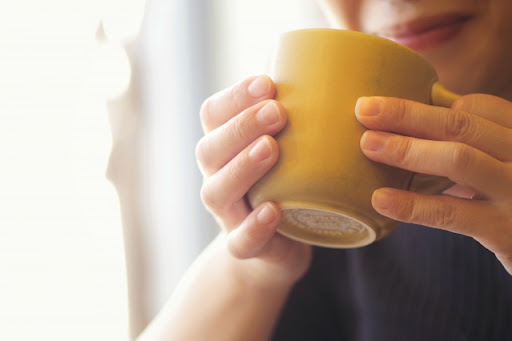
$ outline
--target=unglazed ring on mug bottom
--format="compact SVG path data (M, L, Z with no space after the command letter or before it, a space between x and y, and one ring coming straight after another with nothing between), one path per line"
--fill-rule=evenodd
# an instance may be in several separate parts
M365 246L375 241L378 235L374 228L361 220L342 213L324 209L304 207L287 207L282 209L282 220L279 229L280 233L292 239L314 245L335 248L353 248Z

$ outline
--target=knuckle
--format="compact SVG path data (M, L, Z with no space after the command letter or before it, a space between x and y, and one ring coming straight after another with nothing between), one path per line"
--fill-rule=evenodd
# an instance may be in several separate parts
M427 216L425 218L425 223L433 226L440 227L445 227L452 226L456 220L456 210L454 206L449 204L445 204L437 203L439 204L434 204L432 208L428 212Z
M454 145L451 149L451 161L449 166L453 170L454 174L459 174L466 171L471 168L474 164L476 157L475 151L464 144L459 143Z
M456 215L457 211L453 205L445 203L433 202L420 204L419 202L412 200L402 206L401 206L399 215L401 219L406 222L411 222L427 226L442 227L452 226L456 220Z
M451 108L451 109L459 111L468 111L470 110L467 110L471 108L472 98L469 96L461 96L452 103Z
M231 140L236 143L235 141L247 141L250 139L249 128L245 121L243 116L238 116L237 118L232 120L232 125L230 131L232 136Z
M239 246L235 243L231 241L227 243L227 249L231 256L237 259L244 259L244 255Z
M485 97L489 96L488 95L478 94L469 94L460 97L456 100L454 102L451 107L453 110L464 111L469 113L473 111L478 108L478 103L483 100L485 100Z
M445 135L447 139L451 140L460 141L466 141L472 139L476 133L475 126L473 125L468 113L461 111L453 111L451 115L446 115Z
M206 137L204 137L200 139L196 145L195 152L196 159L200 169L204 175L205 174L208 173L209 168L207 155L209 154L206 151L206 143L205 141Z
M230 180L230 182L240 184L244 183L246 181L243 176L242 174L244 169L243 164L243 163L239 161L242 161L237 159L238 160L233 160L226 169L227 173L227 176Z
M202 124L203 128L211 125L211 116L210 114L212 98L210 97L203 102L200 109L200 120Z
M241 111L239 110L244 107L244 101L246 97L246 89L247 87L244 81L241 83L234 86L229 89L228 94L230 100L234 107L235 108L237 108L237 111Z
M215 190L213 189L212 182L209 178L208 180L204 181L203 186L202 184L200 195L201 195L201 199L206 208L211 212L215 214L223 210L223 203L219 202L219 198L216 194Z
M237 259L245 259L249 258L249 257L248 253L243 244L240 240L240 237L242 237L240 233L236 233L239 231L234 231L230 233L230 237L228 240L227 247L228 251L231 255L232 256ZM234 234L234 233L238 234L235 237Z
M411 109L411 103L405 100L398 100L393 104L394 119L399 121L403 121L407 119L407 114Z
M403 205L397 205L395 208L396 215L399 220L406 222L414 222L415 217L414 208L414 204L412 200L407 200L409 201L405 201Z
M205 137L202 137L197 143L195 148L195 152L196 160L197 160L199 164L203 164L205 160L204 147L205 143L204 141Z
M392 159L394 163L403 166L408 166L411 162L411 154L413 141L409 139L401 137L392 137L391 139L390 148L392 152Z

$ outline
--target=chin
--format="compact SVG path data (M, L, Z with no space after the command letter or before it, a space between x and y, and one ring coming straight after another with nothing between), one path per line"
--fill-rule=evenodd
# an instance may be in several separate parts
M485 56L478 55L478 51L468 51L468 49L457 44L451 45L447 45L442 48L422 54L433 66L438 74L439 80L447 89L462 95L472 93L479 93L491 91L488 74L492 73L491 69L486 61Z
M470 75L459 72L455 72L459 70L443 70L438 68L438 74L440 83L444 85L448 89L458 94L463 95L473 93L477 93L486 92L484 88L476 78L474 75Z

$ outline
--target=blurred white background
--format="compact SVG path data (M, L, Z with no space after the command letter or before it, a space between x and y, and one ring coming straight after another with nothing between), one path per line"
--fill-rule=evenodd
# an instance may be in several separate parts
M279 32L297 28L324 25L310 0L125 0L20 0L0 3L0 340L127 340L143 328L169 296L180 277L192 260L217 231L212 219L202 207L199 198L200 177L192 151L201 135L198 117L199 106L206 96L250 74L265 72L266 59ZM116 184L121 201L105 174ZM115 151L107 168L112 145Z

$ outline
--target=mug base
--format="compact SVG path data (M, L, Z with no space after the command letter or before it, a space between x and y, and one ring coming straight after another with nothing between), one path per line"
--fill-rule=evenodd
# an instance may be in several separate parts
M278 230L282 234L292 239L309 244L318 246L334 248L355 248L369 245L377 239L377 233L370 225L357 218L334 211L316 208L292 207L282 208L282 220Z

